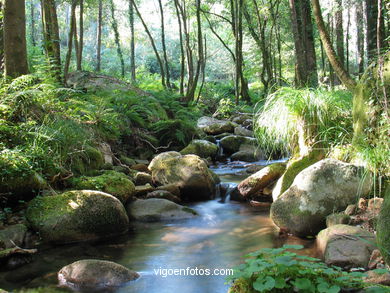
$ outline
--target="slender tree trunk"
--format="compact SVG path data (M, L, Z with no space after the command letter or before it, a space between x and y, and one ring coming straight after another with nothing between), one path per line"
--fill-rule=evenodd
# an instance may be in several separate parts
M359 76L363 74L364 70L364 53L365 55L364 48L364 24L362 20L363 20L363 4L361 1L357 1L356 4L356 19L355 19L357 26L356 30L357 36L357 56L358 70Z
M59 31L55 1L53 0L42 0L41 4L42 14L42 18L44 37L44 45L45 51L53 72L53 74L59 82L62 82L61 69L60 41L59 35Z
M384 15L384 11L383 0L377 0L378 4L377 8L378 12L377 17L377 53L378 57L380 56L385 45L385 32Z
M132 4L131 0L129 2L129 13L130 33L130 66L131 80L134 85L136 82L136 74L135 55L135 39L134 20L134 8Z
M79 35L78 52L79 50L77 57L77 70L82 70L82 59L83 55L84 39L84 0L78 0L80 1L79 4Z
M324 49L331 64L341 82L346 86L349 90L354 91L356 87L356 83L351 77L345 69L336 54L325 26L323 19L320 5L318 0L311 0L313 7L314 16L315 18L320 35L321 40L324 46Z
M0 74L3 75L4 71L4 18L5 17L0 18ZM3 3L1 0L0 2L0 10L3 14L3 17L4 15L3 7Z
M124 77L125 75L125 67L123 55L120 43L120 38L118 29L118 25L115 16L115 8L113 0L110 0L110 6L112 21L112 27L114 31L115 41L117 48L117 53L120 60L121 68L121 76Z
M175 8L178 21L179 31L180 48L181 56L180 76L180 88L179 90L181 95L185 94L184 93L184 87L185 67L185 55L183 41L183 36L181 19L179 10L177 0L174 1L175 5Z
M170 75L169 64L168 60L167 53L165 38L165 31L164 16L164 12L162 4L162 0L158 0L160 10L161 22L161 36L163 55L165 72L166 76L166 83L168 88L171 88L170 79Z
M96 66L96 71L99 72L100 72L101 68L101 53L102 35L102 16L103 4L103 0L99 0L98 13L97 35L97 46L96 57L97 61Z
M342 65L345 65L344 50L344 40L343 19L343 1L341 0L337 0L336 2L337 8L336 6L335 20L335 24L336 42L337 54Z
M68 48L65 61L64 68L64 78L66 84L67 77L69 70L72 52L73 44L73 38L75 31L75 13L77 0L73 0L71 5L71 9L70 24L68 38Z
M80 53L79 49L78 32L77 27L77 23L76 14L73 21L74 23L74 45L76 57L76 70L77 68L77 63L79 59L79 53Z
M35 11L34 2L35 1L31 0L30 5L30 9L31 27L31 40L32 44L35 48L36 45L35 32Z
M142 24L148 37L151 44L154 52L156 56L158 63L160 67L161 76L162 80L162 84L165 89L166 87L166 81L164 72L164 68L163 63L159 54L153 38L147 26L147 25L142 17L142 16L134 0L129 0L131 1L137 15L141 21Z
M350 57L349 50L350 47L349 44L350 26L351 22L350 10L350 6L348 6L347 17L347 24L345 40L346 48L346 60L345 64L347 72L349 73L350 69L349 68L350 66L349 55Z

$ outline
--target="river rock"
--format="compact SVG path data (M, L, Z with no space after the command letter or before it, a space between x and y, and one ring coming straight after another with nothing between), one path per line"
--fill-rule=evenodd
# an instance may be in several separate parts
M178 186L174 184L166 184L168 185L159 186L155 189L158 190L162 190L170 192L170 193L179 198L180 198L180 190Z
M179 152L183 155L192 154L193 154L203 158L215 158L218 152L218 146L215 144L206 140L192 140L189 145Z
M348 269L362 267L367 268L371 255L376 247L374 234L362 229L358 227L340 224L332 226L320 232L317 237L317 247L324 257L325 263L329 265L333 265Z
M286 167L285 163L276 163L268 166L250 176L244 180L238 185L238 189L241 195L245 197L248 197L257 193L269 185L280 177L283 173Z
M364 196L368 195L371 189L372 181L370 175L364 176L364 168L332 159L324 159L305 169L297 175L291 187L282 194L271 206L271 217L276 225L285 230L299 236L309 236L314 235L320 231L325 225L325 221L327 216L334 212L341 212L350 204L356 202L360 196Z
M153 182L153 180L151 174L144 172L137 172L134 179L135 180L135 184L138 185L152 184Z
M180 198L174 195L168 191L164 190L157 190L152 192L151 192L146 195L146 197L147 199L152 198L157 198L169 200L173 202L178 203L181 201Z
M214 135L216 135L221 134L225 132L232 133L234 130L235 125L230 121L220 120L211 117L207 117L205 116L200 118L199 118L197 122L197 127L199 128L207 134Z
M203 200L212 199L215 195L215 187L216 183L213 174L209 169L204 161L199 157L195 155L186 155L182 156L179 152L168 152L157 155L152 161L149 166L149 168L152 172L152 176L154 183L158 185L175 184L180 188L180 192L182 199L191 200Z
M25 225L21 224L17 224L9 226L2 230L0 230L0 243L4 243L6 249L7 248L11 248L15 247L15 245L20 247L23 246L24 240L27 232L27 228Z
M223 148L225 153L234 153L240 151L241 144L242 145L253 145L255 146L257 142L255 138L242 136L235 135L231 135L225 137L221 139L220 144Z
M141 197L146 195L147 193L152 192L156 190L152 185L148 183L148 184L136 186L135 189L135 197Z
M248 129L241 126L237 126L236 128L235 126L234 133L236 135L249 137L253 137L253 131L249 130Z
M72 178L70 181L73 188L79 190L96 190L111 194L117 198L123 203L124 203L130 198L135 195L135 187L132 181L124 174L119 172L113 171L105 171L102 175L98 176L92 177L83 176L78 178Z
M102 260L89 259L85 260L79 260L62 268L58 273L58 278L60 285L69 287L73 289L82 290L99 290L108 289L121 286L128 282L138 279L140 276L137 272L130 270L123 266L113 262Z
M169 200L157 198L151 198L144 200L140 199L129 203L126 207L126 209L130 218L135 220L147 222L170 220L186 219L195 217L197 214L195 211L187 207L179 205Z
M342 224L349 224L351 220L351 217L342 212L340 213L334 213L326 217L326 225L328 228L335 225Z
M55 243L68 243L108 237L124 233L128 230L129 221L124 207L118 199L109 194L97 191L84 190L66 192L58 195L43 197L38 197L32 200L29 204L26 213L26 217L32 228L39 233L44 241Z

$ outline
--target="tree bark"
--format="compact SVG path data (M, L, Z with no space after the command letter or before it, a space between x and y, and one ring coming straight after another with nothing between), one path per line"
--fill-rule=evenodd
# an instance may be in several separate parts
M115 8L113 0L110 0L110 6L112 20L111 24L114 31L115 41L117 48L117 53L120 60L121 68L121 76L124 77L125 75L125 67L123 55L120 43L120 38L118 29L118 25L115 16Z
M58 81L62 83L61 68L60 41L59 34L59 28L58 24L56 8L54 0L42 0L41 4L42 12L42 18L44 37L44 45L45 51L53 72L53 74Z
M35 1L31 0L30 5L30 9L31 27L31 40L32 44L35 48L36 45L35 32L35 11L34 2Z
M97 46L96 57L97 61L96 66L96 71L99 72L100 72L101 68L101 57L102 31L102 20L103 0L99 0L98 9L98 15L97 34Z
M372 61L377 55L377 30L378 8L378 0L367 0L365 1L366 7L366 19L367 25L366 44L368 60L368 62Z
M67 77L69 70L72 52L73 46L73 38L75 31L75 13L77 2L77 0L73 0L71 5L71 9L70 24L68 38L68 48L64 66L64 78L66 84Z
M4 72L4 18L0 18L0 74L2 75ZM3 14L4 13L3 8L3 3L4 2L0 1L0 10Z
M78 52L79 50L77 57L77 70L82 70L82 61L84 42L84 16L83 18L84 12L84 0L79 0L79 7L80 11L79 12L79 33Z
M129 2L129 13L130 33L130 66L131 80L134 85L136 82L136 74L135 55L135 39L134 20L134 8L132 4L131 0Z
M4 45L5 67L5 76L14 78L28 73L28 71L26 41L25 16L25 0L4 0Z
M314 44L313 25L312 25L310 4L309 0L289 0L294 38L295 45L296 65L296 85L300 87L310 86L311 87L317 87L318 83L318 79L315 49Z
M313 7L314 16L317 24L320 35L321 40L323 44L325 52L336 74L340 80L349 90L353 92L356 87L356 83L351 77L345 69L337 56L334 49L324 23L319 2L319 0L311 0Z
M356 19L355 19L357 26L356 32L357 34L357 53L358 73L360 77L363 74L364 70L364 24L362 20L363 20L363 4L361 1L357 1L356 6Z
M168 88L171 88L170 79L170 72L168 60L167 53L165 38L165 29L164 16L164 12L162 4L162 0L158 0L160 10L161 24L161 38L163 54L164 64L165 71L166 77L166 83Z
M185 55L183 41L183 36L181 19L178 5L177 0L174 1L175 6L176 14L178 21L179 30L180 50L181 54L180 78L180 82L179 91L182 96L184 93L184 87L185 67Z
M337 4L335 16L335 24L336 42L337 54L341 63L344 67L345 64L344 51L344 42L343 37L344 39L343 20L343 1L341 0L337 0L336 3Z

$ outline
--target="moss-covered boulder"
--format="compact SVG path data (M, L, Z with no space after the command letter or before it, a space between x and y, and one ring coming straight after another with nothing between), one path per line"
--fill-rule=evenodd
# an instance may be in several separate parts
M77 191L70 191L59 195L35 198L29 204L26 213L26 217L32 228L39 233L44 241L55 243L67 243L90 240L108 237L127 232L129 221L124 207L118 199L109 194L97 191L85 190L79 190Z
M343 212L339 213L334 213L326 217L326 225L328 228L335 225L344 224L348 225L350 223L351 219L351 217Z
M140 199L127 204L126 209L128 213L129 218L139 221L149 222L158 221L175 220L192 218L198 215L193 209L183 206L177 204L169 200L164 199L152 198L144 200Z
M116 263L110 261L91 259L77 261L62 268L58 273L58 280L60 285L69 287L78 291L83 291L93 292L107 290L112 290L123 285L128 282L138 279L141 276L136 272Z
M257 193L275 181L282 175L286 168L286 164L282 163L276 163L268 166L250 176L244 180L238 185L238 189L240 193L244 197L248 197Z
M149 166L149 168L152 172L153 181L158 185L175 184L180 188L180 193L183 200L204 200L214 198L216 189L216 183L212 173L205 162L199 157L195 155L186 155L182 156L179 152L167 152L157 155L152 161Z
M114 171L105 171L102 175L93 177L84 176L76 178L72 178L70 182L73 188L79 190L95 190L100 191L111 194L117 198L123 203L124 203L135 194L135 187L133 183L125 174Z
M297 175L303 170L321 160L325 157L323 151L318 150L314 150L308 154L299 158L293 159L288 162L287 167L284 173L277 182L277 183L273 190L272 195L274 201L284 192L290 187L294 180Z
M332 213L343 211L350 204L356 202L360 196L365 196L369 194L371 190L372 182L371 176L365 172L364 168L356 165L344 163L333 159L325 159L305 169L297 175L290 188L281 195L271 206L271 217L275 224L281 228L299 236L307 236L316 235L325 225L326 217Z
M180 203L180 198L174 195L168 191L164 190L157 190L150 192L146 195L146 199L153 198L165 199L176 203Z
M386 189L385 199L382 204L378 219L377 220L377 238L378 246L386 263L389 265L390 263L390 231L389 227L390 219L390 187Z
M77 174L90 174L91 171L97 170L101 169L104 165L105 163L104 159L104 155L97 149L93 147L86 145L82 153L77 153L72 159L71 167L73 172Z
M197 127L206 133L206 134L215 135L221 134L226 132L231 134L234 130L235 124L230 121L223 120L219 120L211 117L207 117L205 116L200 118L199 118L197 122Z
M372 253L376 248L375 235L359 227L340 224L338 225L334 225L320 232L317 237L317 246L320 252L322 253L325 263L329 265L333 265L349 269L354 268L367 267Z
M192 154L197 155L203 158L215 158L218 152L218 146L215 144L206 140L192 140L189 145L179 152L183 155Z
M257 142L255 138L243 136L234 135L230 135L221 139L220 144L223 148L224 152L230 154L240 151L240 147L243 145L251 145L255 146Z

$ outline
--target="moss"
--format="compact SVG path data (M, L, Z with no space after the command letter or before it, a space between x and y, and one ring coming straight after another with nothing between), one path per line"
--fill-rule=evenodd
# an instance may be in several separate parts
M390 231L389 227L390 219L390 185L386 190L385 198L378 218L376 227L377 231L377 242L385 261L389 266L390 262Z
M194 215L198 215L198 213L194 210L188 207L184 206L182 209L182 211L190 213Z
M95 190L102 191L110 194L116 197L124 204L130 197L134 195L135 191L135 187L132 181L125 175L121 173L114 171L105 171L102 175L94 177L87 177L85 176L77 178L73 178L70 182L74 188L82 190L82 189Z
M214 157L217 155L218 149L217 145L208 141L204 140L193 140L187 147L179 152L183 155L190 154L194 154L199 156L203 158Z
M349 224L351 219L350 216L343 212L341 213L335 213L328 216L327 215L326 222L327 227L328 227L340 224L344 224L348 225Z
M89 174L95 170L99 170L100 169L104 166L104 157L102 153L98 150L97 149L90 146L86 146L83 152L76 156L72 158L72 162L71 167L74 173L83 175L88 174Z
M292 159L288 164L286 170L282 176L279 180L273 192L273 196L274 200L277 198L291 186L296 176L303 170L324 158L324 153L320 150L314 150L316 151L311 151L308 155L301 157L297 159Z

